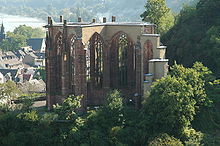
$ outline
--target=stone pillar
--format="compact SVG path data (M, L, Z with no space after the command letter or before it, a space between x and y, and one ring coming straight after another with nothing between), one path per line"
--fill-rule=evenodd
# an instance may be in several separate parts
M117 49L118 47L117 40L113 40L110 45L110 51L109 49L110 55L110 62L109 60L110 66L110 84L111 88L119 88L119 75L118 60L119 62L118 55L118 49Z
M55 39L53 36L55 36L54 33L55 30L54 29L52 26L49 26L46 40L46 51L45 55L46 65L46 86L47 102L46 101L49 111L56 102L56 91L57 87L56 82L56 50L54 45L56 40Z
M135 60L136 76L136 92L134 96L135 100L135 108L138 109L141 107L141 98L143 93L142 92L143 89L142 88L143 84L142 86L143 80L143 56L142 54L143 50L141 46L140 39L138 36L138 40L135 47Z
M81 28L76 28L77 30L77 37L75 43L76 48L75 49L76 53L75 60L75 76L74 80L75 86L75 95L83 95L83 98L81 102L81 107L80 111L86 111L87 105L87 90L86 73L86 52L84 51L84 47L82 43L82 32Z
M90 80L91 86L93 89L96 85L94 84L96 83L95 78L96 74L95 76L95 58L96 60L95 55L96 57L95 52L96 52L95 48L95 44L94 44L96 40L93 38L91 38L90 41Z
M104 63L103 78L103 86L105 89L109 89L110 87L110 50L111 44L110 42L112 41L108 41L106 40L104 44L105 44L104 47L104 51L103 49L104 53L104 59L103 57Z
M51 41L49 29L48 30L48 31L46 35L46 43L45 58L46 74L46 98L47 96L46 101L46 105L50 111L51 105L51 97L50 92L51 94L50 81L51 83L50 78L50 72L51 72L49 67L50 65L51 59L50 61L49 55L50 57L50 50L49 52L51 45Z
M134 62L135 54L134 56L135 52L135 48L133 42L129 41L128 51L127 56L128 60L127 61L128 66L127 68L128 74L127 72L128 83L127 83L128 85L131 89L134 88L135 80L135 75Z
M62 53L61 63L62 61L61 68L61 80L62 86L61 84L62 97L61 101L64 101L67 97L68 95L69 97L70 90L69 92L70 83L71 81L69 77L70 77L70 49L68 44L69 44L67 29L66 24L67 23L64 23L63 30L63 49L61 53ZM63 21L65 22L65 20Z

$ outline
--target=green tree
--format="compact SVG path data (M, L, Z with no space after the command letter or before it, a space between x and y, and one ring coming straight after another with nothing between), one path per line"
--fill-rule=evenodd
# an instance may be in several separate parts
M181 141L173 137L168 135L169 134L164 133L166 134L160 134L160 135L156 137L152 140L149 142L148 146L184 146Z
M19 27L15 28L16 29L12 32L7 32L8 39L2 40L4 41L0 44L0 48L6 51L12 50L16 50L22 47L28 46L27 45L27 39L34 38L41 38L45 37L45 33L43 29L39 28L34 28L24 25L20 25Z
M159 33L163 34L169 30L174 24L174 18L173 14L172 14L170 9L166 6L166 1L164 0L148 0L145 6L145 12L141 14L141 17L143 21L145 21L156 24L158 27L158 29Z
M12 110L12 108L11 101L17 99L22 93L18 88L16 84L15 83L11 81L7 81L6 83L2 84L0 84L0 100L6 101L5 103L1 103L0 101L0 110L4 111L8 111Z
M75 96L71 95L66 99L65 99L63 103L60 105L58 105L58 104L54 106L55 113L59 114L58 115L58 118L61 120L75 120L77 117L78 116L77 111L79 111L80 106L81 108L81 103L80 103L82 98L84 97L82 96Z
M200 115L207 114L208 109L212 109L212 98L205 92L210 87L212 91L214 87L208 84L212 83L214 78L211 71L200 62L195 62L192 68L186 68L181 65L176 64L171 68L170 75L157 81L153 86L149 96L146 100L146 102L143 107L143 111L141 115L143 122L140 122L141 127L147 132L142 131L142 143L148 139L151 135L155 136L161 133L167 133L181 139L185 144L190 145L200 145L202 140L203 140L204 134L193 129L192 126L200 127L199 123L200 124L204 123L203 120L208 120L209 118ZM216 86L219 82L214 81L212 85ZM197 117L202 117L200 121ZM209 117L215 114L211 114ZM196 120L194 123L194 118Z
M40 38L45 36L45 32L40 28L33 28L29 26L24 25L20 25L20 26L15 28L13 32L15 34L21 35L25 37L26 39L35 38Z
M143 126L147 128L147 132L152 134L167 133L171 135L173 135L180 136L184 134L184 129L188 128L190 126L195 114L195 107L196 101L192 98L193 94L193 89L191 85L187 85L186 81L182 80L184 79L168 76L165 78L163 78L156 82L153 86L149 96L144 107L142 117L143 115L144 122L145 121Z
M2 41L0 45L0 47L2 50L9 51L15 50L21 48L19 47L23 47L27 45L26 41L26 37L25 37L22 35L16 34L9 32L7 32L7 35L9 38Z
M17 27L16 27L13 32L14 34L18 34L23 36L27 38L31 38L32 34L32 28L25 25L21 25Z
M46 72L44 68L38 68L34 76L34 78L39 79L37 80L41 79L45 81L46 81Z
M89 145L119 145L120 143L117 136L118 136L119 132L123 127L124 118L123 113L123 107L121 95L119 91L118 90L114 90L109 93L106 98L106 101L103 107L99 107L99 109L95 110L89 111L89 115L87 117L86 130L83 137L88 137L88 139L83 142ZM82 140L79 139L75 141L78 141L79 145Z
M200 0L196 6L184 7L180 13L177 17L175 25L164 35L163 35L161 39L162 43L166 44L169 49L167 49L167 56L170 61L170 65L173 65L175 60L178 64L182 64L187 67L191 67L194 62L199 61L205 65L214 73L217 78L220 74L220 62L219 58L220 50L219 51L220 45L220 26L219 28L220 20L220 14L218 13L220 8L220 2L217 0Z
M6 99L10 101L13 99L15 99L21 95L21 91L18 89L16 84L12 81L7 81L6 83L2 84L0 84L0 99Z
M186 68L181 65L178 65L176 64L171 67L171 71L170 72L171 76L182 79L183 80L189 85L192 87L193 93L191 97L191 98L195 99L197 108L198 108L201 106L208 106L210 103L210 101L208 97L207 96L205 89L205 76L207 76L211 74L211 72L205 67L200 63L198 63L198 62L194 64L193 68Z
M3 48L1 49L8 50L16 50L21 48L22 47L27 46L26 37L22 35L18 34L15 34L11 32L7 32L7 35L9 38L7 42L8 45L8 43L11 45L7 46L5 47L7 48Z

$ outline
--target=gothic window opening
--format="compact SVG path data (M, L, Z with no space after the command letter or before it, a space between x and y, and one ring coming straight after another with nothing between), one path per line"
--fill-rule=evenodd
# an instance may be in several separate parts
M62 55L63 41L63 37L61 32L59 32L56 37L55 44L56 42L56 63L57 61L56 68L56 72L55 70L56 74L56 89L58 94L62 94L61 90L62 80L61 82L61 77L58 75L62 74Z
M61 32L57 38L57 42L56 40L57 46L57 55L60 55L61 53L63 43L62 42L62 35Z
M129 88L133 86L134 84L135 79L134 64L134 47L133 42L126 33L122 32L118 32L113 36L111 40L110 53L110 87L113 88L117 89L118 88Z
M95 62L95 70L96 78L96 82L98 86L102 86L103 66L103 45L101 41L99 40L98 39L95 45L96 46L95 49L95 59L96 57Z
M75 50L76 52L75 47L75 42L76 38L74 35L72 38L71 36L70 43L70 58L69 62L70 60L69 64L70 72L70 77L71 83L69 88L70 88L71 93L74 93L75 89L75 79L74 81L75 75Z
M104 46L103 41L101 37L98 33L95 33L90 40L89 51L90 49L90 75L91 81L92 81L94 86L98 88L101 88L103 84L103 69L104 65L103 60L103 48Z
M122 86L127 86L128 82L128 60L127 62L128 54L128 40L125 34L121 34L118 41L119 41L118 44L118 57L119 63L118 61L119 75L119 85Z

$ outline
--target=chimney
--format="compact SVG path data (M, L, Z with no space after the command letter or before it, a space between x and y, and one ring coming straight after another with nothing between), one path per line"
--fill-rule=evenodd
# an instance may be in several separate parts
M64 16L60 15L60 20L61 24L63 21L63 17Z
M67 20L64 20L64 26L68 25L67 24Z
M48 25L52 25L52 21L51 17L48 17Z
M82 18L80 17L78 17L78 22L82 22Z
M106 21L106 17L103 17L103 23L106 23L107 19Z
M116 17L114 16L112 16L112 22L116 22Z

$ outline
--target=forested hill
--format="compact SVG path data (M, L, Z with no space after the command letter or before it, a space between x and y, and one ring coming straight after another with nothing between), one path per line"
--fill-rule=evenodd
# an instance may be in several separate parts
M201 61L213 71L217 77L220 77L220 61L219 57L220 53L220 12L219 14L220 6L220 0L200 0L196 7L187 7L183 9L180 13L176 23L173 28L169 30L167 34L162 37L162 42L168 46L167 52L167 56L170 60L170 66L175 61L186 66L190 66L196 61Z
M147 0L128 0L113 0L40 0L42 1L36 0L15 0L11 1L5 0L0 0L0 12L9 14L18 15L31 16L40 18L46 21L46 16L51 15L58 18L58 15L65 15L67 19L72 20L76 20L77 17L80 16L86 21L90 21L93 17L100 18L103 16L109 17L112 15L116 15L119 21L140 21L140 15L144 10L144 6ZM193 4L193 2L198 0L167 0L167 4L174 12L178 12L182 7L184 3L189 4Z

